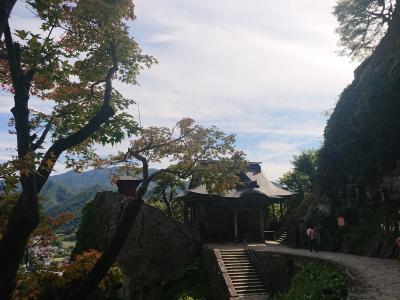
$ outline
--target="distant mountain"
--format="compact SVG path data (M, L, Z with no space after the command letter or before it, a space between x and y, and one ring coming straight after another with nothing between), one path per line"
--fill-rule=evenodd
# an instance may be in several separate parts
M111 176L117 170L114 168L107 168L103 169L96 169L80 173L70 171L62 174L51 176L46 183L42 190L40 195L43 200L42 205L46 215L54 216L62 212L73 212L76 217L72 224L74 227L79 225L82 209L88 201L93 199L97 192L106 191L116 191L117 187L111 183ZM157 169L150 169L149 172L152 173ZM151 194L152 185L151 184L149 194Z
M67 172L59 175L55 175L50 177L48 182L52 182L60 184L66 189L71 191L75 191L92 186L96 185L107 186L112 189L116 187L111 184L111 178L112 174L116 171L116 168L105 168L103 169L95 169L85 172L79 173L72 171Z

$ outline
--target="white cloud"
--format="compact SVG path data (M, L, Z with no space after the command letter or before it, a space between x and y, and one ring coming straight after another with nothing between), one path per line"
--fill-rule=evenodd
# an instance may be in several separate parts
M214 124L229 132L238 133L238 143L246 152L250 160L264 161L264 167L271 178L277 178L290 168L290 158L304 147L316 145L321 142L326 118L322 114L333 107L341 91L352 79L355 65L335 54L337 38L334 32L337 23L331 13L335 0L322 1L306 0L273 1L257 0L248 1L226 0L182 1L178 0L135 0L137 18L132 25L132 32L145 52L154 55L161 63L140 75L140 87L128 87L119 83L115 85L127 96L139 101L141 118L144 126L153 125L172 125L181 118L188 116L192 117L204 125ZM21 13L13 22L24 27L38 26ZM50 109L46 103L34 102L39 109ZM138 106L131 106L131 115L138 116ZM99 151L107 153L116 149L107 147ZM0 106L0 112L7 111L12 107ZM0 96L1 103L6 99Z
M322 114L333 107L342 89L352 80L354 66L345 58L335 55L337 37L334 32L337 23L331 13L335 1L291 0L284 2L276 2L256 0L249 2L226 0L187 1L137 0L136 6L137 21L132 28L145 51L156 56L161 63L139 77L141 84L139 88L124 88L123 92L140 100L140 110L144 125L172 123L185 116L190 116L204 124L215 124L227 131L238 133L239 144L246 152L250 160L264 161L264 168L270 169L273 178L277 178L290 168L290 159L303 148L321 143L326 117ZM259 140L247 140L248 135L257 136ZM136 106L131 112L137 116Z

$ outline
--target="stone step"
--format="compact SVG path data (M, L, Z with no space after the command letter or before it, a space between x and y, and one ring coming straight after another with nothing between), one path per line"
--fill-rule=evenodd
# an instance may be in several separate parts
M221 249L218 251L223 252L246 252L246 250L244 249Z
M246 274L253 273L258 274L257 270L253 267L247 267L245 268L226 268L228 272L228 273L233 274L238 274L238 273L242 274Z
M259 274L255 272L253 273L228 273L232 280L233 279L250 278L260 278Z
M224 264L227 265L245 265L249 264L253 265L254 264L250 261L224 261Z
M267 291L265 285L262 280L255 267L247 251L243 249L235 249L231 250L220 250L220 253L233 285L239 295L265 295Z
M251 299L255 300L256 299L261 300L259 299L265 300L268 295L269 294L265 291L258 291L254 292L250 292L252 293L246 292L242 293L238 293L239 299Z
M230 279L237 281L241 281L248 280L248 281L261 280L261 277L257 275L256 276L248 277L250 276L236 277Z
M233 280L232 281L235 287L237 286L248 285L252 285L257 284L264 285L260 278L256 278L252 280L243 279L239 279Z
M246 287L242 287L244 288L235 288L236 292L239 294L260 293L267 293L267 291L264 287L252 288Z
M267 291L267 290L264 286L260 286L258 287L240 287L236 288L235 286L235 289L238 294L242 293L255 292L262 292L266 293Z
M233 275L234 274L241 274L245 275L252 274L258 274L257 270L254 268L238 269L227 268L228 273Z
M242 288L248 289L249 288L253 289L261 288L265 289L265 287L263 283L261 282L257 282L259 283L235 283L234 286L236 290L240 290Z
M249 264L237 264L235 265L227 265L229 266L225 265L225 266L228 270L230 269L234 270L232 269L239 269L237 270L244 269L242 270L246 269L250 269L249 268L256 271L255 267L253 266L255 265Z
M254 266L249 264L250 265L227 265L229 266L225 265L225 266L228 271L237 270L249 271L249 270L253 271L257 271Z
M249 259L245 259L243 258L237 259L224 259L223 257L224 262L229 262L227 263L232 262L253 262Z
M237 262L224 262L225 266L239 266L237 267L244 266L252 266L254 265L250 262L241 262L235 261Z
M230 277L236 279L247 278L252 279L257 278L261 278L259 274L256 272L245 272L247 273L241 272L243 273L228 273Z
M228 270L228 275L232 278L238 278L246 276L249 277L255 277L260 275L254 270L250 272L229 272Z
M245 273L247 274L241 273L228 273L232 280L233 279L250 278L259 278L259 275L256 273Z

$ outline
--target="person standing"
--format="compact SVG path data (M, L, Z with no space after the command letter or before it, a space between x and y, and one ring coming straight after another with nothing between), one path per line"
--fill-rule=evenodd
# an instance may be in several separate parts
M315 236L315 232L313 227L311 224L307 230L306 229L306 233L308 240L310 253L311 252L314 250L316 251L314 252L318 252L317 248L317 244Z

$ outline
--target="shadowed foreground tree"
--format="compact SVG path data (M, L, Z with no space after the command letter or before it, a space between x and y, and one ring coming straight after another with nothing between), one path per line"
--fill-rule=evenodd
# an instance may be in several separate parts
M16 2L16 0L2 0L0 3L0 39L1 39L8 24L8 20L12 10Z
M223 133L215 127L206 128L196 124L192 119L181 119L173 129L162 127L152 127L142 130L139 138L131 142L130 147L127 152L116 155L104 163L110 164L123 163L136 173L142 173L143 181L136 193L135 198L128 198L128 203L110 242L84 282L72 294L71 299L86 299L102 280L117 257L127 238L143 203L143 197L152 181L166 174L182 179L190 178L193 174L200 175L210 193L221 193L236 186L238 179L237 175L245 166L243 153L234 149L235 136ZM167 158L171 163L169 167L161 169L149 175L149 163L159 163Z
M25 1L41 25L35 29L35 33L17 29L13 30L6 23L4 38L0 43L0 78L2 88L14 94L14 106L11 111L13 115L10 124L14 129L10 131L17 136L17 156L0 167L3 190L0 199L0 208L7 200L7 206L12 207L9 213L1 218L6 225L1 233L0 250L0 299L9 299L15 286L15 278L30 236L38 225L40 217L38 195L61 155L66 154L67 167L83 168L88 161L95 159L94 146L98 144L115 143L137 132L137 125L131 116L124 112L133 101L125 98L112 86L112 80L117 79L127 84L136 84L136 77L141 69L155 62L153 58L142 54L137 44L129 35L127 21L134 20L134 6L131 0L50 0L31 0ZM42 112L32 106L30 102L31 96L37 97L48 103ZM21 188L21 195L14 201L10 195L19 181Z

